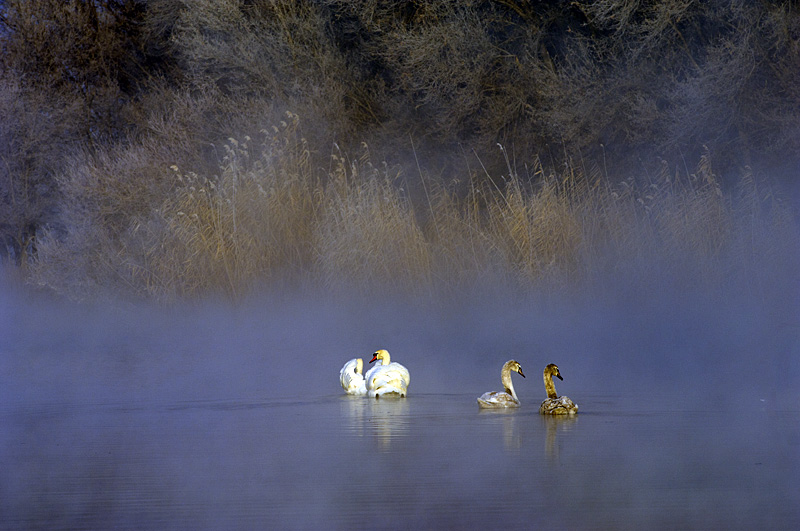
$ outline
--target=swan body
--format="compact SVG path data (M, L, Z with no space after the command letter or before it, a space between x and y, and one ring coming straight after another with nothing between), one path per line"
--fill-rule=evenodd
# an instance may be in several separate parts
M383 350L379 350L374 353L370 363L380 359L380 364L375 366L368 371L365 376L367 394L371 397L378 398L384 396L405 397L407 394L407 389L410 383L410 374L407 368L396 362L391 362L389 351Z
M523 378L525 377L522 371L520 364L514 360L509 360L503 366L501 372L501 381L505 391L500 391L486 392L477 399L478 403L481 408L504 408L519 407L520 403L515 392L511 378L511 371L519 373Z
M540 414L555 415L573 415L578 413L578 406L570 399L566 396L558 397L552 378L554 376L563 381L563 379L556 364L549 364L544 370L543 377L548 398L542 402L539 410Z
M362 373L363 369L363 359L359 358L354 358L345 363L340 372L340 383L346 394L353 395L365 395L367 392L365 383L365 379Z

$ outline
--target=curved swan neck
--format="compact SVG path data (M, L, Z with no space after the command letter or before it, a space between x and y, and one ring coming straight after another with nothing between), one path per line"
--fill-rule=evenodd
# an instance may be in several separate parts
M543 375L543 376L547 394L548 398L557 398L557 395L556 391L555 386L552 379L552 374L546 368Z
M361 358L357 358L356 364L356 368L355 372L358 374L362 374L363 370L363 359Z
M504 387L506 392L512 396L516 400L518 400L517 396L515 392L511 378L511 374L510 363L505 363L501 371L501 381Z

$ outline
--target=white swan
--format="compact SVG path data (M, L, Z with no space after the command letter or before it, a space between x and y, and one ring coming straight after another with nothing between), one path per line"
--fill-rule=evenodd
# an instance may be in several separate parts
M515 392L511 378L511 371L518 372L523 378L525 377L522 371L520 364L514 360L509 360L503 366L501 372L501 381L505 391L499 391L487 392L480 396L477 400L481 408L500 408L519 407L520 403Z
M544 370L543 376L548 398L542 402L539 410L540 414L557 415L575 415L578 411L578 407L572 400L565 396L558 397L552 378L553 375L564 381L556 364L548 364Z
M354 395L365 395L367 392L365 383L365 379L362 373L363 369L363 360L360 358L355 358L350 360L344 365L340 371L340 382L342 387L347 394Z
M370 397L379 398L382 396L394 396L405 397L407 393L407 389L410 383L410 372L402 365L395 362L391 362L389 352L383 349L375 352L370 363L381 359L381 364L375 366L368 371L365 376L367 393Z

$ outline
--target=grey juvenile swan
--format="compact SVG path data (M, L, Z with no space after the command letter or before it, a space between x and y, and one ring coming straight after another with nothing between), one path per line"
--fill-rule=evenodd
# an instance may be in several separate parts
M543 376L548 398L542 402L539 411L541 414L554 415L575 415L578 411L578 407L572 400L565 396L559 397L558 396L551 376L555 376L561 380L563 379L556 364L549 364L544 368Z
M477 399L478 403L481 408L504 408L519 407L520 403L515 393L510 373L514 371L525 377L522 371L520 364L514 360L509 360L503 366L501 372L501 381L505 391L486 392Z

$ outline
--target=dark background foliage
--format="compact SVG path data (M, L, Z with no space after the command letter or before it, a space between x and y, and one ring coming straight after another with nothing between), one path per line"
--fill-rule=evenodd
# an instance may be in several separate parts
M4 255L23 265L35 254L37 233L44 229L65 235L80 222L124 229L132 217L148 213L171 188L163 170L171 164L216 172L225 138L255 135L289 110L303 117L311 166L326 168L333 145L347 153L368 139L374 159L421 166L446 181L471 175L466 154L478 154L488 176L508 171L510 162L540 160L555 169L579 159L584 167L604 167L603 178L618 181L662 167L687 168L709 157L724 185L750 167L772 176L797 168L800 143L800 12L797 2L721 0L597 0L593 1L437 0L422 1L338 0L7 0L0 4L0 234Z

